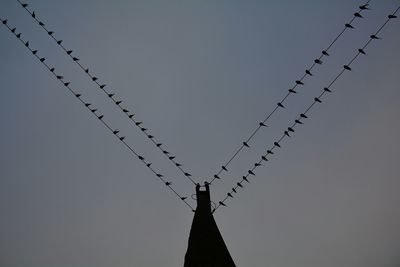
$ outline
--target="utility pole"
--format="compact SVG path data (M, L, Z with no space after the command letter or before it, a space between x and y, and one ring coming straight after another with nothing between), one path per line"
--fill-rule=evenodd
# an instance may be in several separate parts
M188 244L188 248L185 257L184 267L236 267L236 266L227 248L213 216L211 209L210 188L209 184L206 182L204 186L196 185L197 206L191 228Z

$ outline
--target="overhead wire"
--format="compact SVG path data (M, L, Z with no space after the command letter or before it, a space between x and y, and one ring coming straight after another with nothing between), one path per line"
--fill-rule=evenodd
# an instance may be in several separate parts
M29 13L31 17L35 20L42 29L46 31L48 35L68 56L90 79L106 96L108 98L116 105L119 110L127 116L131 123L133 125L138 128L157 149L178 169L181 174L193 184L196 185L196 181L192 178L192 174L188 171L184 169L182 163L178 162L175 155L171 154L166 148L164 148L165 145L154 136L154 134L149 133L149 129L143 126L144 122L137 119L135 113L132 113L127 107L123 107L122 103L127 103L124 101L116 98L116 95L107 89L106 90L107 85L100 82L98 77L92 74L90 70L81 63L80 57L75 56L74 50L67 49L63 44L63 40L58 39L54 36L55 32L48 29L45 23L41 20L39 20L37 15L35 11L28 8L29 5L19 0L16 0L25 11Z
M104 115L100 114L97 109L90 103L83 100L82 94L77 90L72 88L70 82L65 79L63 75L57 74L55 68L46 63L46 58L38 55L38 50L34 50L31 46L30 42L22 38L20 32L17 32L16 28L12 27L8 24L8 19L4 19L0 18L1 23L29 50L31 54L33 54L45 67L62 85L65 88L94 116L128 149L133 155L137 158L171 191L188 207L193 211L194 211L193 207L186 201L187 197L179 193L173 188L172 183L161 174L152 167L152 163L148 161L135 150L132 145L129 145L126 141L126 137L121 135L119 130L111 127L109 123L104 120Z
M240 153L245 148L250 148L249 143L262 128L268 127L267 122L278 110L285 108L284 103L292 94L296 94L297 92L295 89L299 86L303 86L305 78L313 75L311 71L318 65L323 64L322 58L330 56L329 52L333 46L339 39L343 35L345 31L349 29L353 29L352 23L358 18L364 18L361 14L364 10L369 10L369 4L371 0L369 0L364 4L359 6L359 10L355 12L349 22L345 23L344 28L340 32L326 48L322 51L320 56L314 60L310 67L306 68L305 72L299 79L295 81L293 86L289 89L285 96L277 103L270 113L268 113L264 119L258 123L258 126L253 130L249 136L235 151L232 155L220 168L217 173L215 173L208 183L211 185L215 180L221 180L221 172L228 172L228 167L232 162Z
M289 127L284 130L282 135L268 148L266 153L261 156L260 160L254 163L253 167L248 170L246 174L242 176L241 180L235 184L222 200L218 202L217 206L213 210L214 213L217 210L222 206L226 206L226 201L231 198L233 198L233 195L238 193L239 189L244 188L243 183L245 182L250 183L250 179L249 176L256 176L255 171L258 167L261 167L263 162L268 162L270 156L274 154L274 150L281 147L281 142L285 139L291 137L295 130L297 126L303 124L305 119L309 118L308 114L311 109L318 103L322 103L321 99L324 95L328 93L332 93L331 87L343 74L344 72L352 70L351 66L357 58L361 55L366 55L365 50L373 40L377 40L381 38L378 35L391 19L397 18L396 13L400 10L400 5L394 12L387 16L387 18L374 34L370 35L368 40L362 47L358 49L356 53L347 64L343 65L342 69L339 72L327 86L323 88L321 93L316 97L314 98L312 103L299 115Z

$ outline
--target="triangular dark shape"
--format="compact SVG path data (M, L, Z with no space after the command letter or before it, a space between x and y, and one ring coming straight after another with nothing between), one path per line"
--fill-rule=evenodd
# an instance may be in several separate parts
M200 185L196 185L197 206L191 228L188 244L188 248L185 257L184 267L234 267L236 266L227 248L212 214L211 210L211 206L209 185L207 183L204 191L202 191Z

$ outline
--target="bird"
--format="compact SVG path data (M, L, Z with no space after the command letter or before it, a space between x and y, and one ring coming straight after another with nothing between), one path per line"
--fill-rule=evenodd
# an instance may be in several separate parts
M255 176L255 174L252 170L248 170L248 173L251 175Z
M64 78L63 76L59 75L55 77L60 80Z
M162 178L164 176L162 174L158 174L157 172L156 176Z
M221 206L225 206L226 208L226 205L221 201L219 201L219 203Z
M165 150L161 151L165 154L169 154L169 152Z
M388 15L389 20L390 19L397 18L397 16L393 14L389 14L391 15Z
M325 87L324 86L324 91L328 92L332 92L329 88Z
M278 107L285 108L284 105L280 102L277 103Z
M109 96L107 97L112 98L115 94L114 93L111 93L107 95Z
M34 10L31 15L32 15L33 18L36 18L36 15Z
M315 97L314 100L315 102L322 103L322 102L319 98Z
M22 37L21 36L21 33L19 33L15 36L18 38Z
M358 52L361 54L367 55L366 54L364 50L360 48L359 50L358 48Z
M261 159L265 161L269 161L268 160L265 156L261 156Z
M154 136L149 134L148 137L149 138L151 139L155 137Z
M328 56L329 56L329 53L325 50L323 50L322 53L323 55Z
M168 157L169 158L169 160L172 160L176 158L175 156L170 156L170 157ZM151 136L150 134L149 136ZM153 138L151 137L151 138ZM149 138L150 138L150 137Z
M254 166L257 167L261 166L263 165L259 163L255 163Z
M46 61L45 60L44 56L43 58L40 58L41 63L42 62Z
M5 25L7 24L8 20L6 19L1 21L3 22L2 23Z
M323 63L320 59L316 59L313 61L317 64L322 64Z
M292 89L287 90L291 93L296 93L298 92Z
M139 121L134 123L138 126L139 126L144 122Z
M366 4L359 6L359 9L362 10L369 10L368 5L369 7L369 4Z
M221 179L216 173L213 177L216 179Z
M370 35L370 38L373 39L381 39L375 35Z
M221 166L221 167L224 171L228 171L226 167L225 166Z
M22 7L25 8L29 5L25 3L21 3Z
M299 85L304 85L304 83L302 81L298 80L296 80L295 83Z
M85 72L88 73L89 73L89 68L85 69Z
M15 33L16 29L17 28L14 28L10 30L12 31L10 32Z
M42 22L40 21L39 21L39 25L42 26L46 25Z
M105 116L103 115L101 115L97 117L99 118L97 119L103 120L101 119Z
M114 133L115 135L119 133L119 130L117 129L113 131L113 135Z
M169 187L172 183L170 182L165 182L165 185Z
M261 127L267 127L267 126L264 122L260 122L259 125Z
M299 124L303 124L300 120L296 119L295 122L295 123Z
M57 43L59 45L61 45L63 41L64 40L58 40Z
M185 172L184 175L187 177L193 176L189 173Z
M232 194L231 193L227 193L227 196L233 198Z
M237 182L237 185L241 188L243 188L243 185L239 182Z
M163 144L161 143L157 143L156 146L159 147Z
M143 161L144 159L144 157L139 155L138 156L139 160Z
M87 107L91 106L91 104L89 103L85 103L86 108Z
M78 98L82 95L78 93L74 95L77 97Z
M308 75L312 76L313 74L309 71L311 70L306 69L308 70L305 70L305 73Z
M248 179L244 176L241 178L248 183L250 183Z
M128 113L130 111L126 109L123 109L124 114L125 113Z
M128 116L130 119L135 116L133 115L135 114L132 114Z
M29 42L28 40L25 44L26 47L29 47Z
M248 147L249 149L249 144L248 146L247 142L243 142L243 146Z
M351 24L347 23L346 22L345 27L348 28L354 29L354 28Z
M67 53L69 55L74 51L72 50L68 50Z
M53 68L50 69L51 72L54 72L55 70L54 66Z
M120 140L121 141L122 141L126 138L123 136L119 138Z
M363 18L363 16L359 13L357 12L353 14L355 16L353 17Z
M179 167L183 165L179 163L175 163L176 166Z
M152 164L153 163L147 163L146 165L149 169L150 167Z
M36 55L38 51L38 50L35 50L31 52L33 53L31 54Z
M346 65L343 66L345 70L351 71L351 70L350 66Z
M48 31L48 35L50 35L50 36L54 34L54 32L52 31Z
M237 193L236 189L234 188L232 188L232 192Z
M97 77L93 76L92 79L92 81L97 81L99 79Z
M123 102L121 101L116 101L115 104L117 105L119 105Z
M308 118L305 114L301 113L300 116L300 117L304 118Z
M98 110L96 109L91 109L91 112L94 113Z
M274 142L274 146L281 148L279 147L281 147L279 143L278 142Z
M104 89L106 86L106 84L105 84L98 86L102 89Z
M293 132L295 132L293 128L289 127L288 126L288 131Z
M285 130L284 133L286 136L290 137L290 136L287 130Z
M188 198L186 197L181 197L181 200L185 201L184 200Z
M267 150L267 154L274 154L272 150Z
M73 61L79 61L79 58L75 57L73 57Z
M65 81L64 86L68 87L70 83L71 82L66 82Z

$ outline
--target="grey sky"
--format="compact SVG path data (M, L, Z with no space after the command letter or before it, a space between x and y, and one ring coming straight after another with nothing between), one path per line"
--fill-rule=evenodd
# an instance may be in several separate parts
M282 97L293 83L340 31L362 1L85 1L37 0L29 3L37 14L92 71L117 94L200 182L210 178ZM0 267L72 267L182 266L193 214L180 202L90 114L73 98L5 27L0 25L0 83L2 90L0 101ZM237 266L303 267L308 266L337 267L392 267L400 265L399 158L399 115L400 23L398 19L390 22L380 35L384 40L373 42L367 49L367 56L359 57L353 65L353 71L345 73L319 105L311 111L309 118L257 174L253 181L214 215ZM275 114L268 129L262 131L232 165L230 172L212 186L213 200L217 203L295 118L332 79L397 6L400 1L371 1L371 10L353 24L356 29L346 32L334 47L326 60L287 103L287 109ZM0 17L7 18L40 53L99 109L113 126L125 134L129 143L154 164L155 168L166 174L181 193L193 194L194 188L119 112L65 55L14 0L1 0Z

